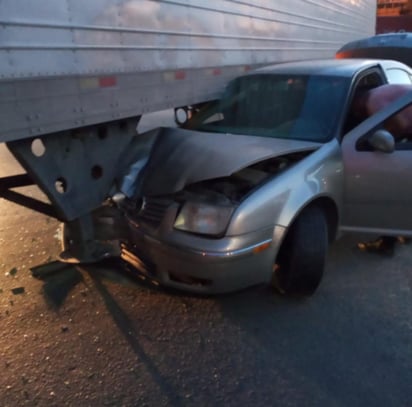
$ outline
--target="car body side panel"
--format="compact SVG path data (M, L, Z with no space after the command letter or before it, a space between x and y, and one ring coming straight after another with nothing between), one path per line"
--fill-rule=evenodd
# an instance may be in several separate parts
M300 211L313 200L319 197L328 197L334 201L339 211L343 194L343 180L342 163L338 141L334 139L301 161L281 175L277 176L246 199L237 209L232 218L227 234L232 236L257 230L268 224L279 225L286 227L290 225Z
M412 150L406 151L396 151L389 153L362 151L353 150L351 156L351 164L346 170L345 197L345 216L344 221L346 226L359 229L368 228L385 230L387 229L408 230L412 231Z

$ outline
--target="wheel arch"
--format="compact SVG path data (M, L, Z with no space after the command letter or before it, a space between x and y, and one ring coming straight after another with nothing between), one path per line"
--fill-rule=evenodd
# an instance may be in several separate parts
M320 207L325 215L326 223L327 221L328 235L328 242L331 243L335 240L337 234L338 226L338 221L339 217L338 212L338 208L335 202L331 198L327 197L318 197L312 201L301 210L298 215L304 210L309 207L316 206Z
M328 230L328 242L331 243L334 241L337 235L339 220L339 212L338 207L335 201L331 198L327 196L318 196L306 203L296 212L294 217L291 220L287 229L289 230L293 224L304 211L311 207L317 206L321 209L325 216L326 221ZM282 240L282 242L287 234L287 232Z

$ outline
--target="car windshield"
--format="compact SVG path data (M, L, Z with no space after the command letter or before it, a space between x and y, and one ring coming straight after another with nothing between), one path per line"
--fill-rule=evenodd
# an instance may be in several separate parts
M305 140L319 142L329 141L336 133L349 85L349 78L331 76L255 74L238 78L231 82L220 100L201 111L188 121L184 127L200 131L250 135L287 139Z

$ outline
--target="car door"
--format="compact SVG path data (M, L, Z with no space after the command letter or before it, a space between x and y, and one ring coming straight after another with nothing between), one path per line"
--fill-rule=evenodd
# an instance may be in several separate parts
M360 231L393 234L412 235L412 143L401 145L396 142L396 149L392 152L385 152L375 148L362 149L362 145L378 130L384 128L385 121L404 108L412 104L412 92L398 99L363 122L345 135L342 141L342 154L344 173L344 196L342 210L341 229L349 231Z

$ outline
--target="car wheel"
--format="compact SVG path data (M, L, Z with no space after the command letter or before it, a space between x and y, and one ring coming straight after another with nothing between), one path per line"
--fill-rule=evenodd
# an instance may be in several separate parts
M323 275L328 244L328 233L326 220L322 210L318 207L314 206L306 209L300 214L289 230L277 257L274 268L273 283L275 287L281 294L288 295L308 296L313 294L319 285Z

